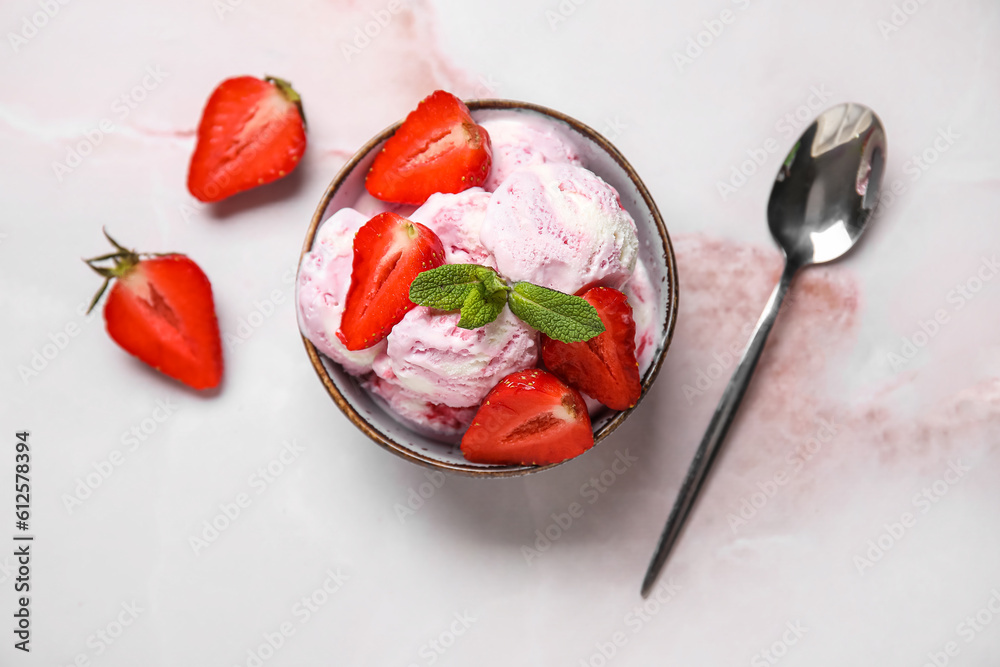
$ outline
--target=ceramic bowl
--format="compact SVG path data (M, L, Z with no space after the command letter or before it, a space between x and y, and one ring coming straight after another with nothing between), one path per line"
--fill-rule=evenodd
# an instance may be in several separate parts
M633 168L615 147L595 130L566 115L537 105L507 100L474 100L467 103L474 119L480 122L491 117L515 114L538 114L556 122L578 147L583 164L617 190L624 208L632 215L637 226L640 256L647 268L655 292L659 318L662 324L661 340L642 379L643 397L648 392L660 369L674 330L677 315L678 285L674 254L663 220L649 192ZM335 403L358 429L379 445L411 462L435 469L482 477L514 476L544 470L561 464L542 466L476 464L465 460L456 444L448 443L414 432L388 415L381 402L360 386L358 379L348 374L335 362L320 354L312 343L303 336L306 351L319 378ZM330 184L319 203L306 234L302 255L310 251L321 223L342 207L353 206L365 196L364 179L374 157L398 127L398 122L368 141L343 167ZM592 419L596 446L627 419L634 408L623 411L606 410Z

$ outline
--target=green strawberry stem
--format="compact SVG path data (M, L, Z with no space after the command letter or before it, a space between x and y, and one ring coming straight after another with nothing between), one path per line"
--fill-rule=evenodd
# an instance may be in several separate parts
M123 278L140 263L143 257L158 257L173 253L138 253L134 250L124 247L108 234L105 228L101 228L105 237L117 250L114 252L83 260L93 271L105 278L101 286L88 307L87 314L91 312L103 296L112 280ZM115 260L111 267L104 266L98 266L97 263L110 261Z
M303 126L307 127L307 123L301 96L292 86L291 83L281 78L265 75L264 80L268 82L273 83L287 100L295 104L303 121Z

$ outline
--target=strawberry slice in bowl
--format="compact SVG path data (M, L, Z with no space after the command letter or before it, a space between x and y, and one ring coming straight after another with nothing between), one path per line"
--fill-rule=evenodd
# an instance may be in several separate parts
M484 183L489 175L492 157L492 150L489 135L483 127L474 122L466 105L451 93L438 90L420 102L417 108L410 113L377 155L366 178L366 187L371 195L383 201L404 204L421 205L434 193L457 193Z
M542 335L542 359L547 369L574 388L590 396L612 410L625 410L634 406L640 398L642 389L635 349L636 327L627 297L620 291L604 287L596 287L582 292L580 296L595 308L605 327L604 332L586 341L567 343Z
M550 373L539 369L529 369L511 374L500 381L482 403L461 443L461 450L467 460L474 463L502 465L547 465L559 463L579 455L594 446L594 437L586 404L580 394Z
M435 233L422 224L413 222L394 213L386 212L375 216L359 229L354 238L353 247L354 256L350 288L347 293L343 316L337 336L347 349L353 351L369 348L384 339L395 325L416 305L409 298L410 285L420 272L443 265L445 254L441 241Z

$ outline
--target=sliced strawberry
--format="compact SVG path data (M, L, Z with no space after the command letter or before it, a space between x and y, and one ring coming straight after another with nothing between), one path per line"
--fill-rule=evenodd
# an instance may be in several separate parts
M457 193L484 183L490 171L492 156L491 142L486 130L474 122L468 109L463 102L448 92L438 90L420 102L417 108L411 112L376 157L366 180L366 186L370 194L384 201L418 205L423 204L429 196L435 193Z
M370 347L385 338L391 330L415 304L409 299L409 288L414 279L420 272L441 266L444 262L444 250L441 240L433 231L421 224L412 222L394 213L381 213L370 220L356 233L353 244L354 255L351 282L345 301L345 308L337 335L348 350L358 350Z
M560 462L579 455L593 446L594 440L587 408L579 393L548 372L538 369L530 369L508 375L486 396L461 442L461 449L466 459L474 463L497 464L545 465Z
M242 191L277 180L291 172L298 164L306 148L305 123L301 99L288 82L271 77L262 80L247 75L223 81L213 92L206 105L198 130L197 146L191 160L188 178L188 188L192 195L203 202L216 202Z
M119 245L108 237L119 251L86 262L107 280L90 307L96 305L111 280L116 279L103 310L108 333L118 345L147 364L195 389L215 388L220 383L223 371L222 349L210 282L203 271L189 258L180 254L142 256ZM115 264L109 268L95 264L112 260Z
M635 405L641 394L641 385L635 351L635 325L626 296L620 291L604 287L596 287L579 294L596 309L605 327L606 331L584 342L566 343L542 335L542 358L546 368L576 389L589 395L611 409L623 410Z

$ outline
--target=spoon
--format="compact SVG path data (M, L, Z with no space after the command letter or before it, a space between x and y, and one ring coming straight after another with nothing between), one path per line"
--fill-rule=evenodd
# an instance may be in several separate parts
M837 259L853 247L869 222L880 195L885 160L886 142L883 126L875 113L864 105L845 103L826 110L806 129L778 171L768 204L767 214L771 234L783 251L785 266L779 282L766 305L740 361L714 413L708 428L690 466L651 561L642 585L642 596L647 598L678 537L740 405L783 301L797 272L804 267Z

